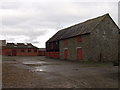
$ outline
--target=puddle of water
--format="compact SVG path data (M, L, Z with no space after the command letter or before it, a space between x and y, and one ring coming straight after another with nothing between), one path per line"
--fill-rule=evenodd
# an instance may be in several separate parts
M35 71L45 71L42 69L35 69Z
M41 72L46 70L39 67L35 67L30 71L35 72Z
M41 61L24 61L21 63L26 64L45 64L47 62Z

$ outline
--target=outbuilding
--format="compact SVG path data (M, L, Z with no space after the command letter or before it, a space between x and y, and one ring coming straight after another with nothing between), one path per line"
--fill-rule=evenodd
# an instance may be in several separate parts
M16 43L18 44L12 43L7 43L5 50L5 55L10 56L37 56L38 54L38 48L34 46L30 43L25 44L23 43Z
M76 61L113 61L118 60L118 43L119 29L118 27L110 16L109 14L105 14L105 15L97 17L75 25L69 27L61 30L59 31L49 39L46 43L46 57L54 58L58 58L67 60Z

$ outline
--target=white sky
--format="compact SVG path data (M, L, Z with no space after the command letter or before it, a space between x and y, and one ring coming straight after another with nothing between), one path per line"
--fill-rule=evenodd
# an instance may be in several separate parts
M1 21L0 28L0 39L6 39L8 43L9 42L16 42L14 43L21 42L25 43L29 42L41 48L41 47L45 47L45 42L53 35L59 30L78 23L85 21L85 20L100 16L104 14L109 13L110 15L116 23L117 25L118 23L118 2L119 0L76 0L31 0L1 0L0 7L0 23Z

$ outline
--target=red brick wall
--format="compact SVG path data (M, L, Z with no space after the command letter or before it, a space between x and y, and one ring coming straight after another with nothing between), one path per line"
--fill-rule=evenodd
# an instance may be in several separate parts
M21 47L21 49L7 48L3 47L5 48L2 48L2 55L10 56L41 56L45 56L46 52L47 51L38 51L38 49L31 49L33 48L29 49L22 49ZM16 55L15 54L15 52L13 50L17 51L16 52ZM21 52L21 50L24 50L24 52ZM28 52L28 50L31 50L31 52ZM33 50L37 50L37 52L36 52ZM13 54L13 53L14 53L14 54Z
M46 52L46 57L53 58L59 58L59 52Z
M17 54L15 55L20 56L37 56L38 54L38 52L34 52L34 49L17 49ZM21 50L24 50L24 52L21 52ZM28 50L31 50L31 52L28 52Z
M2 55L12 56L12 49L8 49L4 48L2 50Z
M34 49L30 49L31 51L32 52L28 52L28 49L14 49L10 48L12 49L4 48L2 50L2 55L11 56L13 56L13 50L16 50L16 56L37 56L38 54L38 52L34 52ZM21 52L21 50L24 50L24 52Z
M41 56L45 56L45 51L38 51L38 55Z

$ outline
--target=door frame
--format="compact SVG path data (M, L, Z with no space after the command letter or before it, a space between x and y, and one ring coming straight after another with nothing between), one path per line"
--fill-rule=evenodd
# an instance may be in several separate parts
M64 59L67 60L68 58L68 48L64 48ZM67 50L67 58L65 58L65 50Z
M82 47L76 47L77 56L77 60L80 61L81 61L83 56L82 53ZM79 59L78 58L78 49L81 49L81 60Z

